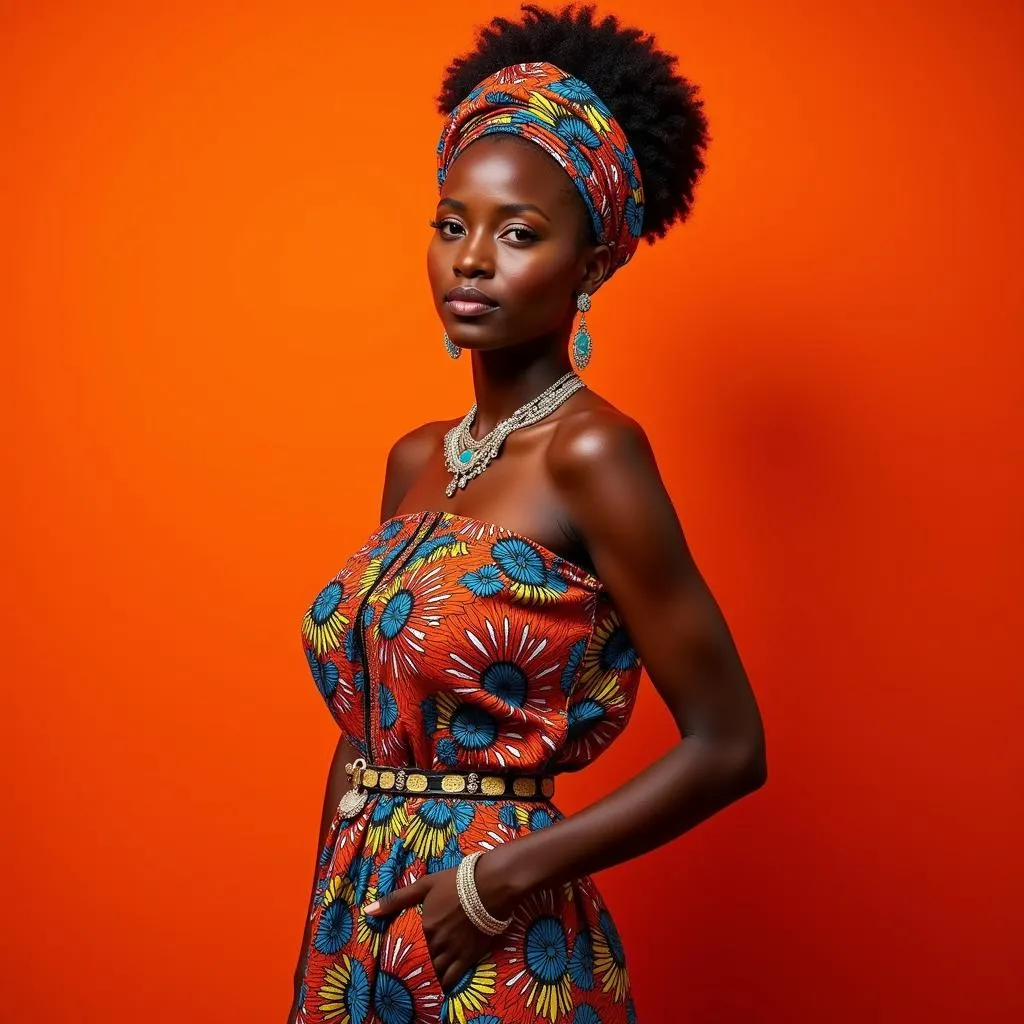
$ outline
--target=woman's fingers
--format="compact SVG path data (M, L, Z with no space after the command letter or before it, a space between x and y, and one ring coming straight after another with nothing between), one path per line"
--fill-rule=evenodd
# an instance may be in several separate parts
M364 913L370 916L387 916L416 905L423 902L433 883L432 877L428 875L409 885L397 889L364 907Z
M468 969L468 965L460 958L458 958L449 965L444 974L439 974L442 989L447 993L452 991L461 979Z
M435 974L444 989L443 979L453 961L452 956L446 952L441 952L435 957L431 955L432 966Z

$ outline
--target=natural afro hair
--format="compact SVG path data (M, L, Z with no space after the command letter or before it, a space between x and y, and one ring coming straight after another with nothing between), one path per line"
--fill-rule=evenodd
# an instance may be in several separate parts
M704 167L703 154L710 137L698 88L675 71L676 57L655 48L654 38L638 29L623 27L613 15L597 22L594 6L570 6L553 13L533 4L525 4L519 22L497 17L479 32L476 48L471 53L455 58L447 70L438 102L441 112L447 116L481 81L503 68L520 63L548 62L586 82L609 108L622 127L639 163L645 195L643 235L650 243L662 237L675 221L683 222L690 212L695 184Z

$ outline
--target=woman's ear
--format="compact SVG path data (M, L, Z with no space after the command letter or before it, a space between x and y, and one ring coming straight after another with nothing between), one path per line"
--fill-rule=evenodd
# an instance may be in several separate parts
M611 266L611 248L606 244L601 244L596 246L591 250L584 266L584 276L579 286L579 291L591 294L596 293L608 276Z

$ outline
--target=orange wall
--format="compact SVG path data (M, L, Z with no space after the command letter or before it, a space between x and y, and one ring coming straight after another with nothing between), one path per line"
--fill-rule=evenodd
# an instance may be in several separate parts
M460 414L470 401L467 365L445 358L424 275L437 123L431 101L447 58L471 43L470 5L389 7L384 21L344 3L25 2L0 13L0 79L13 153L0 164L3 200L4 473L9 535L2 802L5 926L0 931L4 1021L282 1023L298 944L332 728L301 658L298 624L309 599L375 522L385 451L396 434L429 417ZM1021 394L1022 81L1013 56L1024 51L1020 3L877 3L621 0L618 13L657 32L704 88L715 137L692 223L638 259L595 304L591 384L645 422L697 556L732 624L762 705L770 740L770 785L666 850L602 876L628 945L641 1022L992 1022L1024 1019L1018 981L1021 922ZM567 810L596 797L672 741L670 723L648 687L627 738L593 771L564 785Z

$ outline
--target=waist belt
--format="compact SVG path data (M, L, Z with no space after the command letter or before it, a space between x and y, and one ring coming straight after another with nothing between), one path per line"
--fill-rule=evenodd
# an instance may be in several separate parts
M548 775L509 774L445 771L430 771L411 768L366 765L358 761L349 768L354 790L361 788L371 792L400 793L417 796L421 795L475 799L514 799L538 801L548 801L554 794L554 778Z

